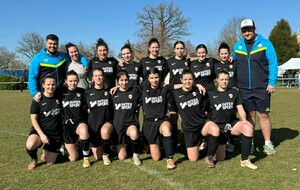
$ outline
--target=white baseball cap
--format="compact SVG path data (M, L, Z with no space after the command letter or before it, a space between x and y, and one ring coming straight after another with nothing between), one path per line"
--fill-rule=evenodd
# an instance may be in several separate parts
M247 20L243 20L241 23L241 27L240 25L241 29L248 27L250 27L255 28L255 24L253 20L249 19L245 19Z

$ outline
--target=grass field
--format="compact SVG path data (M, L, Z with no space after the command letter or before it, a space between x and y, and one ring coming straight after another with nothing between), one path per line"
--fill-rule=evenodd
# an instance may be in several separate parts
M278 154L274 156L266 156L262 151L263 140L259 127L256 128L255 135L256 150L250 158L259 168L255 171L240 167L239 163L240 159L240 153L236 152L229 155L227 160L221 163L217 163L216 168L212 169L208 169L204 163L203 154L198 162L192 163L187 160L183 150L175 156L177 168L171 171L166 170L166 159L156 162L151 160L149 155L142 155L143 162L143 166L134 166L130 159L123 161L114 160L110 166L104 166L102 161L94 161L91 156L92 166L83 170L81 160L73 163L60 159L59 163L52 166L48 166L42 163L33 171L29 171L27 168L29 158L25 149L25 143L30 127L29 114L29 110L31 99L28 92L12 91L0 91L0 100L1 104L0 117L0 140L1 146L0 163L1 167L0 174L0 189L97 189L184 189L294 189L300 189L300 140L299 136L300 124L300 89L286 89L282 88L277 90L272 97L271 118L273 123L272 138L277 150ZM237 147L238 152L241 147Z

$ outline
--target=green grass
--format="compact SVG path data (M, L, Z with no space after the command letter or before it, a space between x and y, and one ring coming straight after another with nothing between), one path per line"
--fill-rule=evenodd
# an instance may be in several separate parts
M0 117L0 140L1 146L0 163L1 167L0 172L0 189L120 189L300 189L300 147L299 131L300 101L300 89L286 89L282 88L277 90L272 96L271 112L270 116L273 124L272 139L276 147L278 154L274 156L266 156L262 152L263 139L259 127L256 128L255 135L255 141L258 148L251 158L259 168L255 171L243 168L239 164L240 156L239 152L228 155L228 159L221 163L217 163L216 169L209 169L205 166L202 153L201 158L198 162L192 163L188 161L183 151L175 155L175 159L177 162L177 169L168 172L165 168L165 159L157 162L151 160L149 155L142 155L143 161L143 165L139 167L133 165L130 159L123 161L114 160L110 166L104 166L101 161L94 161L91 156L92 166L83 170L81 160L72 163L62 160L59 163L52 166L48 166L42 163L33 171L29 171L27 168L29 158L25 149L25 142L30 128L29 109L31 102L31 98L26 90L23 94L19 91L0 91L0 100L1 104ZM240 150L239 145L236 150Z

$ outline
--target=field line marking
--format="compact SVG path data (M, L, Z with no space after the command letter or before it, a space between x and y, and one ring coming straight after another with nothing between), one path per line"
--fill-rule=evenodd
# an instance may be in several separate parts
M12 134L13 135L26 136L24 137L29 136L21 133L12 132L6 131L0 131L0 133Z
M164 182L165 182L165 184L174 189L179 190L186 190L186 188L185 188L179 183L175 182L167 177L162 175L160 172L153 169L148 168L143 165L139 165L141 166L137 166L137 168L144 172L145 172L154 177ZM126 162L132 164L131 159L127 159L123 162Z

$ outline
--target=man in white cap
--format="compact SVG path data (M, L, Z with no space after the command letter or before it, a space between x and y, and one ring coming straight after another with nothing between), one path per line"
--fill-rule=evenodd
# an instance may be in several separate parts
M265 141L264 152L268 155L276 154L276 151L271 140L271 121L269 117L271 94L275 92L278 70L278 64L276 52L271 42L260 35L256 33L256 29L254 21L250 19L246 19L241 22L241 29L243 38L234 45L233 50L233 59L235 59L237 64L237 80L238 86L244 107L247 113L247 118L255 127L255 117L258 116L263 136Z

